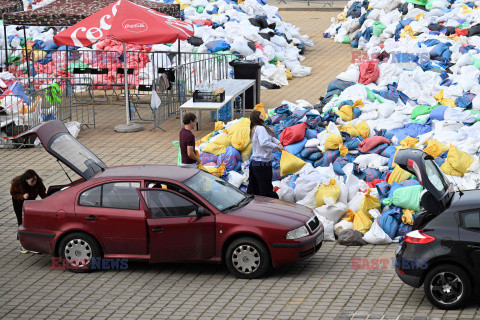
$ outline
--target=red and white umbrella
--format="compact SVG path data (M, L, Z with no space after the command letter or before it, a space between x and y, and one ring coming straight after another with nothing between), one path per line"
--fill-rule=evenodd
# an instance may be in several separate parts
M192 24L158 12L154 10L133 3L126 0L119 0L101 10L89 17L66 29L54 36L53 40L58 45L65 45L81 47L85 47L105 39L111 39L123 42L123 49L125 57L124 62L126 103L127 113L127 126L129 123L129 108L128 93L127 72L126 43L142 45L151 44L172 43L178 40L185 40L194 35L194 28Z

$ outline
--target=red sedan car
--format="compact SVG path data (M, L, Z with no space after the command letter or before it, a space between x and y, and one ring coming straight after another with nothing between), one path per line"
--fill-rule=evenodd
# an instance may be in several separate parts
M23 224L19 228L20 242L26 249L52 255L67 261L70 269L79 272L91 270L92 258L125 258L152 262L195 261L223 262L234 275L243 278L256 278L265 275L271 268L310 257L318 251L323 242L323 226L312 210L302 206L264 197L248 195L226 182L212 175L197 169L163 165L143 165L108 167L88 149L71 136L61 121L56 120L45 123L29 131L26 135L36 134L46 150L83 178L66 185L49 187L49 196L41 200L25 201L23 209Z

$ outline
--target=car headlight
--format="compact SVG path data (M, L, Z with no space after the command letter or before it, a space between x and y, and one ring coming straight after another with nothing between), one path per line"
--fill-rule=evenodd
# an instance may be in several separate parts
M286 239L297 239L308 236L309 234L309 232L306 226L302 226L298 228L290 231L286 233Z

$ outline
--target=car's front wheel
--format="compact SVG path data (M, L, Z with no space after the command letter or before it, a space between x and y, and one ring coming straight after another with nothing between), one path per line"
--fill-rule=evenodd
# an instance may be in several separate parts
M471 289L471 280L463 269L452 265L439 265L430 270L427 275L424 282L424 291L429 301L438 308L443 309L456 309L462 307L469 300Z
M232 242L228 247L226 251L225 261L228 268L231 273L240 278L251 279L262 277L270 270L271 264L270 254L267 247L261 242L255 239L247 237L240 238Z
M92 259L96 258L101 256L101 250L97 241L91 236L84 233L76 232L66 236L61 242L59 246L59 254L63 261L66 261L70 270L74 272L87 272L91 271Z

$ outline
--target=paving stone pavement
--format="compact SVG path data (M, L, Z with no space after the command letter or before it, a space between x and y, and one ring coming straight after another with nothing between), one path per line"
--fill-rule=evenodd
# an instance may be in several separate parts
M130 262L126 270L99 271L88 274L75 274L65 270L52 270L50 257L44 255L19 254L16 236L16 221L9 194L10 180L28 168L34 168L45 181L46 185L65 183L69 181L54 159L44 149L32 148L17 150L0 150L0 242L0 319L151 319L410 319L480 319L479 303L471 303L466 309L447 312L435 309L427 302L421 289L414 289L403 284L396 276L393 269L352 269L351 257L386 259L393 257L396 245L381 246L345 247L328 241L312 259L276 269L269 277L257 280L235 279L223 265L198 264L150 264L141 262ZM109 165L145 163L176 164L177 151L170 141L177 139L179 120L174 118L163 125L167 132L151 131L128 134L116 134L112 126L124 122L124 110L122 105L97 106L97 128L84 128L77 138ZM307 51L305 65L314 66L312 76L291 81L290 86L274 91L262 91L262 101L271 109L285 99L292 101L303 98L313 103L323 94L329 81L350 64L350 48L320 37L329 23L332 12L281 12L284 19L298 26L316 42L316 46ZM213 129L213 123L204 116L204 130L195 133L198 138ZM76 175L67 169L72 179Z

